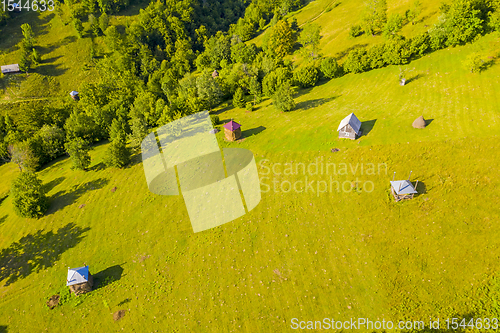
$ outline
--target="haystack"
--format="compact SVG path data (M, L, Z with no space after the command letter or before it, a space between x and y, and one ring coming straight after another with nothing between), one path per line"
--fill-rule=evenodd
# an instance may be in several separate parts
M422 129L426 127L426 122L423 116L421 116L415 120L412 125L413 127L418 129Z
M225 124L224 126L224 130L225 136L228 141L234 141L240 138L242 134L241 131L241 125L231 120L231 121Z

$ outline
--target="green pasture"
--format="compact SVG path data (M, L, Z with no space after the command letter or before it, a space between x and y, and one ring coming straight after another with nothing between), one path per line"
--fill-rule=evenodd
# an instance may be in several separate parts
M499 81L500 67L494 62L498 53L498 35L491 34L470 45L442 50L408 64L408 84L403 87L398 84L399 67L391 67L335 79L296 93L296 110L280 114L267 98L251 113L225 104L213 111L224 121L232 119L242 124L243 139L233 143L224 141L223 132L217 134L220 146L248 148L255 154L263 191L260 205L241 218L201 233L193 233L182 197L157 196L148 191L139 153L125 170L104 168L103 159L107 143L98 144L92 152L92 165L88 171L73 171L67 157L56 160L39 172L51 204L46 216L38 220L19 218L14 212L8 190L19 169L11 163L0 166L0 332L223 332L290 332L291 319L308 320L367 318L374 320L427 320L431 318L500 316L500 285L498 278L500 199ZM54 77L63 90L70 90L96 75L93 69L85 71L81 66L89 61L90 39L77 39L73 29L52 13L25 16L35 28L44 62L36 71ZM296 14L299 25L319 15L314 21L325 26L322 47L325 54L334 55L357 43L372 43L371 36L347 41L346 21L356 17L360 1L347 1L327 12L328 0L316 0ZM99 286L87 296L65 298L65 303L50 311L45 304L50 296L65 293L67 267L77 267L87 263ZM396 171L396 178L406 179L410 171L420 194L410 201L395 203L390 196L389 183ZM2 27L0 62L15 62L21 36L19 26ZM336 132L339 122L352 111L363 123L364 136L355 141L340 141ZM482 52L492 59L491 66L480 74L469 74L461 64L472 52ZM302 163L335 166L337 171L284 174L285 167ZM426 1L423 8L424 22L432 21L439 5ZM431 121L426 129L414 130L410 124L420 115ZM402 12L411 2L389 2L389 11ZM112 313L126 309L125 317L115 323ZM2 95L6 102L18 99L13 90ZM422 29L423 21L405 29ZM317 192L325 183L330 187L326 193ZM288 191L295 183L302 192ZM5 31L13 33L12 39L2 37ZM116 22L124 23L125 17L115 17ZM304 188L306 180L313 187Z

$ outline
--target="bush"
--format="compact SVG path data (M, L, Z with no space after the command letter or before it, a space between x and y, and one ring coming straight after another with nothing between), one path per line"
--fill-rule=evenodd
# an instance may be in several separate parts
M325 57L321 62L320 66L320 70L323 76L329 79L336 78L342 76L342 68L337 62L334 58L329 57Z
M293 97L293 93L291 85L288 81L282 85L279 86L276 92L273 97L273 105L280 111L285 112L293 110L295 107L295 103Z
M29 218L39 218L43 216L48 206L48 202L41 182L34 173L28 172L21 172L19 176L12 182L10 193L16 214L22 217Z
M369 68L374 69L381 68L387 65L385 58L385 44L379 44L373 46L368 50L367 55L367 59L369 63Z
M410 51L410 52L412 56L421 57L430 49L430 38L429 33L425 32L423 33L418 35L411 39L409 43Z
M349 31L349 35L351 38L355 38L362 35L364 32L362 27L360 26L362 25L354 25L352 26L351 26Z
M467 57L464 61L463 64L465 69L466 69L472 73L477 73L481 72L484 68L485 66L485 62L482 58L482 56L478 53L473 53Z
M303 67L294 73L294 80L298 86L303 87L301 88L313 87L317 82L319 78L319 73L317 67L312 64Z
M343 64L343 68L345 72L350 73L361 73L368 70L369 68L367 52L364 48L356 48L349 53L346 59Z
M269 97L273 96L277 88L278 87L288 81L292 78L292 74L288 67L278 67L273 71L268 73L264 78L262 82L262 89L265 96Z
M385 50L384 55L384 60L387 65L397 65L404 64L408 63L411 53L410 49L409 44L403 37L399 39L394 39L386 43L384 49Z
M245 108L246 110L251 112L252 110L253 112L253 103L251 102L247 102Z
M211 115L210 118L211 118L212 126L214 127L220 124L220 120L218 115Z

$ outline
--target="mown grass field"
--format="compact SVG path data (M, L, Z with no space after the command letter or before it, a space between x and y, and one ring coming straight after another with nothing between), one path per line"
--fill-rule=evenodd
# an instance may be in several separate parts
M252 113L223 106L217 111L222 120L234 119L243 125L244 140L233 144L224 141L221 133L217 134L221 147L248 147L256 157L262 184L273 186L272 180L280 182L276 191L262 193L262 202L250 213L230 223L194 235L181 197L160 197L148 191L139 155L125 170L104 169L102 162L107 143L96 146L92 154L93 161L90 171L73 171L67 158L58 159L38 174L44 182L51 204L46 216L39 220L17 218L7 193L12 179L17 175L17 166L8 163L0 167L0 332L56 332L64 330L76 332L290 332L290 319L321 320L325 317L341 320L362 317L374 320L426 320L430 318L500 316L500 287L498 283L500 182L497 170L500 159L498 86L500 69L496 64L480 74L468 74L461 63L470 53L480 50L496 56L498 36L490 34L472 45L439 51L408 65L413 79L403 88L397 83L398 67L391 67L329 81L296 95L297 109L289 113L278 113L267 99ZM47 298L64 289L67 268L87 264L102 286L85 297L74 298L51 311L46 307ZM265 165L283 173L285 163L308 163L318 161L348 166L347 173L279 175L266 174ZM420 194L413 201L394 203L388 190L393 171L403 180L412 169ZM336 130L340 120L352 111L361 119L365 135L357 141L339 141ZM317 193L318 181L329 183L331 178L347 185L339 192ZM316 191L283 193L289 183L304 182L306 175ZM304 20L323 11L315 7L328 1L317 0L301 11ZM410 123L420 115L433 120L425 130L413 130ZM73 82L69 70L57 76L61 84ZM126 309L125 317L115 323L112 313ZM375 174L365 172L373 164L377 166ZM344 3L323 15L342 9ZM329 152L334 146L341 149L336 153Z

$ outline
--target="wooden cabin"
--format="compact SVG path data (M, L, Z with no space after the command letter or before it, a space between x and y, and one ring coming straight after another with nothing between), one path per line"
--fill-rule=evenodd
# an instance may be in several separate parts
M93 278L89 271L89 268L86 264L85 266L77 268L72 269L68 267L67 284L68 288L69 286L70 291L77 295L85 293L92 291L93 283Z
M212 78L214 79L220 76L219 75L219 74L217 70L214 70L212 74Z
M241 125L231 120L231 121L225 124L224 127L225 136L228 141L234 141L240 138L242 134L241 131Z
M414 187L410 180L411 172L410 173L410 177L406 180L401 180L395 181L395 172L393 177L393 181L390 182L391 186L391 192L396 202L403 200L409 200L414 198L414 194L419 194L416 190L418 183L418 179Z
M21 71L18 64L12 64L10 65L5 65L0 67L1 69L2 74L14 74L21 73Z
M355 113L352 113L342 120L339 126L337 131L339 132L339 138L345 138L349 139L354 140L360 136L361 134L361 123L358 118L353 114Z

